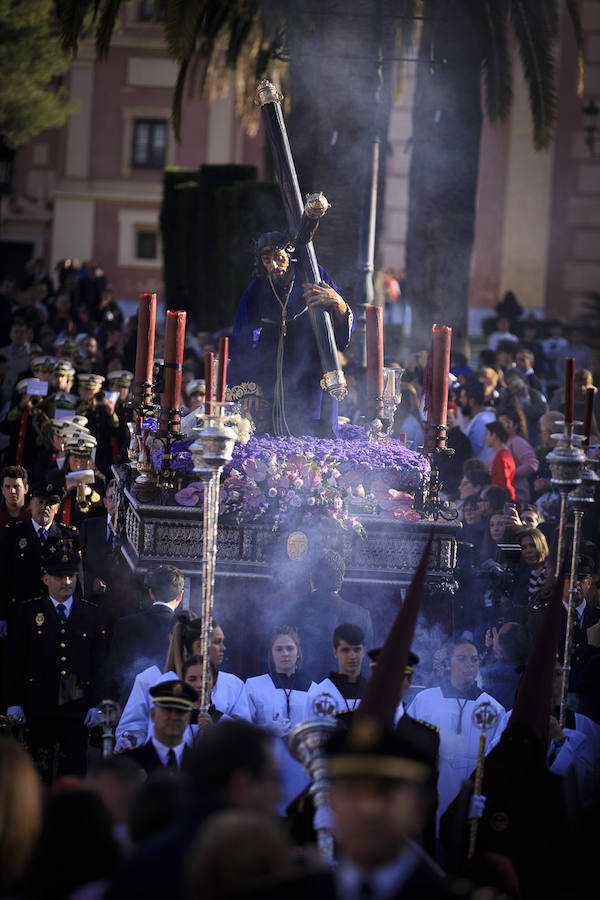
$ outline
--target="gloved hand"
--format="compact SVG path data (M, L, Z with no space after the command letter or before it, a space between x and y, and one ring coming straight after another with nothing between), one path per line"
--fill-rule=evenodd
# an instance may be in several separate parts
M17 705L8 707L7 712L7 716L11 716L17 718L20 723L26 723L26 717L23 708L20 706Z
M118 752L132 749L138 745L137 735L131 732L123 732L119 737L115 749Z
M274 718L268 727L268 730L273 734L282 737L286 737L291 730L291 720L285 717L278 718Z
M485 808L486 798L484 795L477 795L473 794L470 801L468 816L469 819L478 819L482 817Z
M0 638L4 639L5 638L7 637L7 624L6 620L0 620Z
M94 707L89 709L85 717L84 721L84 725L91 728L100 724L101 722L101 718L100 713L98 709Z

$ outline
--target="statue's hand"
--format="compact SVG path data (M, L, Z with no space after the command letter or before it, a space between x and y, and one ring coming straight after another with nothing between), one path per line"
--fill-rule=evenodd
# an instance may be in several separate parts
M319 284L303 284L303 293L308 307L321 306L340 316L345 316L347 309L347 305L341 296L330 286L322 282Z

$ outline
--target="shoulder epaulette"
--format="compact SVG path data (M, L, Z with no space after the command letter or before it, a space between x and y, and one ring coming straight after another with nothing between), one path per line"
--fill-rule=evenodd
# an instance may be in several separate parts
M98 604L92 601L88 600L84 598L79 598L80 602L95 608L98 608Z
M439 732L439 727L434 725L431 723L421 719L415 717L415 721L427 727L435 732Z
M39 598L37 597L33 597L35 598L29 598L22 601L21 602L23 605L32 603L33 602L38 600Z

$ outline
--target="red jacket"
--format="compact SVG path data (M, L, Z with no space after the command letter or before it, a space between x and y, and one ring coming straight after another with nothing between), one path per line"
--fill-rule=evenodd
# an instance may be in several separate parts
M492 463L491 474L492 484L502 487L507 491L508 500L512 502L516 501L516 496L514 486L514 480L516 468L513 457L509 450L506 448L497 452Z

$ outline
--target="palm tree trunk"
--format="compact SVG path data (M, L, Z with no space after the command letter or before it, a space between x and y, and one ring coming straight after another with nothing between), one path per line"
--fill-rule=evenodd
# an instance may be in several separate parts
M473 242L480 139L482 126L480 64L474 32L460 0L427 0L425 7L426 20L422 32L420 56L425 59L433 55L433 65L423 62L418 67L413 113L413 138L411 168L409 178L409 206L407 242L407 294L413 310L413 349L428 348L431 325L436 322L453 326L453 349L464 350L467 338L468 289Z
M289 118L291 141L302 192L323 191L332 204L316 236L315 244L320 264L328 270L348 301L362 302L357 274L360 228L369 210L364 210L365 186L370 183L375 121L375 97L377 85L377 56L380 37L385 57L393 56L393 28L377 30L383 21L380 15L374 20L374 11L394 7L394 0L352 0L343 5L344 15L326 14L326 4L319 5L310 0L296 0L296 12L290 19L294 24L290 71L291 114ZM392 102L391 75L392 63L383 65L383 84L380 95L379 124L382 141L380 159L385 166L385 147ZM306 15L306 10L324 9L317 18ZM382 189L378 200L380 210L383 199Z

